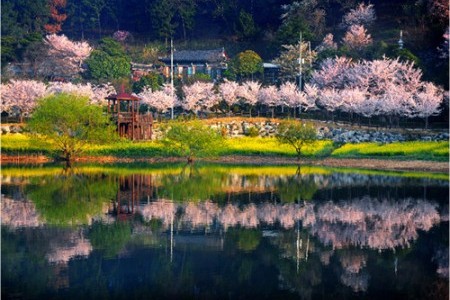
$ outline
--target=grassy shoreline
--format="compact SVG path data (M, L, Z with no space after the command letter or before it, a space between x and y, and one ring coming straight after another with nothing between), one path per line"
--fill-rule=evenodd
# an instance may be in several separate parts
M408 142L397 142L389 144L367 143L336 145L329 140L316 141L313 145L305 147L304 152L305 159L320 159L325 157L362 159L366 158L377 159L410 160L418 160L442 162L448 162L449 156L449 141L437 142L414 141ZM88 145L82 157L109 157L137 159L148 158L159 158L176 157L176 154L167 149L160 143L156 141L136 142L122 140L122 141L101 145ZM296 154L294 149L287 145L280 145L275 138L260 138L243 137L239 138L227 138L218 152L218 157L231 156L259 156L273 158L290 158L294 159ZM56 151L47 145L41 144L25 134L7 134L1 136L1 144L2 156L43 156L52 157Z

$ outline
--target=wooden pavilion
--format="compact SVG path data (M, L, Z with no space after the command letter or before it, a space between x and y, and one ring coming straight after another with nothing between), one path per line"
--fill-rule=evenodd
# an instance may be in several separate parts
M151 113L141 114L139 111L140 99L136 96L126 93L123 91L117 94L112 94L105 98L108 100L108 104L107 109L112 118L116 123L118 132L120 137L125 137L132 140L150 140L152 136L153 119Z

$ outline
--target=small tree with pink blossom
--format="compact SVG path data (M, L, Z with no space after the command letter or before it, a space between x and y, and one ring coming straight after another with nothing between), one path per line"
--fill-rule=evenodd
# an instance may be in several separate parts
M347 14L345 14L342 20L342 27L346 28L350 27L354 25L363 25L370 26L376 20L376 16L373 3L368 5L361 3L355 9L351 9Z
M367 31L364 27L363 25L352 25L347 31L342 41L345 47L346 45L350 50L355 50L359 51L372 44L372 39L371 35L367 33Z

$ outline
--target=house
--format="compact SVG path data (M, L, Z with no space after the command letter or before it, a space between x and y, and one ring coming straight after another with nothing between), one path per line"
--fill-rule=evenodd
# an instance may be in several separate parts
M223 71L227 69L227 63L228 59L225 52L224 48L218 48L220 49L206 50L180 50L173 53L174 76L183 77L188 77L198 73L209 74L213 80L222 78ZM160 61L166 64L165 65L162 72L165 77L169 78L170 76L171 56L160 58Z

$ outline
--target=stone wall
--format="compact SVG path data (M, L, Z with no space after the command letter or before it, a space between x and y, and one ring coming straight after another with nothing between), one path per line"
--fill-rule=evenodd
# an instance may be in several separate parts
M390 143L398 141L412 141L416 140L429 141L449 141L449 132L438 132L418 130L389 131L385 130L367 129L356 130L339 127L335 124L331 125L324 122L323 126L319 126L317 131L319 139L327 139L332 140L338 143L352 143L369 142ZM230 122L219 122L210 125L212 128L217 129L229 137L253 136L268 137L276 134L280 122L265 121L261 122L239 121L232 121ZM22 126L17 124L1 124L1 134L12 133L18 133L23 131ZM158 126L154 126L153 139L158 139L162 137L162 133Z

